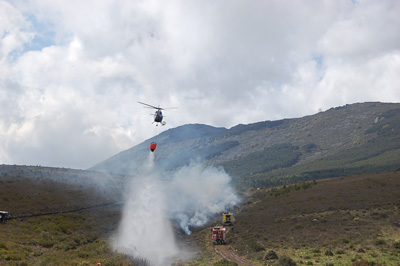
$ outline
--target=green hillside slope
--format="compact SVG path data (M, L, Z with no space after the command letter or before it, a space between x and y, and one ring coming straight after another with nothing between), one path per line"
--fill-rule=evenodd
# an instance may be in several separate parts
M149 152L149 143L155 141L158 145L155 160L159 170L168 172L189 164L193 161L202 162L207 165L221 166L234 178L234 183L238 186L266 187L274 185L352 174L395 170L400 167L400 129L400 103L382 103L374 102L372 103L358 103L330 109L311 116L273 121L267 121L246 125L238 125L230 129L216 128L204 125L186 125L165 131L159 135L94 166L92 170L116 173L129 174L135 173L143 163Z
M382 113L373 124L360 135L356 144L314 160L300 163L289 168L256 174L252 176L252 185L260 187L278 184L287 183L348 175L363 173L371 173L398 169L400 166L400 109L396 108ZM310 152L318 152L318 147L316 144ZM306 153L308 152L304 146L301 152ZM290 157L290 152L285 156ZM234 170L231 174L235 174Z

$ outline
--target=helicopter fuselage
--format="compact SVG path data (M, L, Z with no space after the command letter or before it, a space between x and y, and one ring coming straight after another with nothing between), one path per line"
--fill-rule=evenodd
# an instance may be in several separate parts
M157 110L155 113L154 118L154 122L161 123L163 119L163 116L161 110Z

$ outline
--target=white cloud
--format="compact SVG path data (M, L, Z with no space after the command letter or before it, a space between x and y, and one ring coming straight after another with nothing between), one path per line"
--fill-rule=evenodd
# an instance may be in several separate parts
M33 33L26 30L29 28L29 22L25 20L22 14L11 5L8 3L0 0L0 33L1 37L0 46L0 62L3 64L5 60L10 53L15 52L21 50L24 44L29 41L33 38Z
M311 3L307 1L231 1L227 2L181 1L49 1L37 0L8 2L0 0L0 127L2 140L0 158L3 163L38 164L84 168L157 134L162 128L153 129L149 110L141 108L137 101L168 107L179 107L179 112L166 111L167 128L187 123L201 123L229 127L236 124L303 116L335 106L362 101L400 101L399 74L400 34L398 34L400 5L398 1L320 1Z

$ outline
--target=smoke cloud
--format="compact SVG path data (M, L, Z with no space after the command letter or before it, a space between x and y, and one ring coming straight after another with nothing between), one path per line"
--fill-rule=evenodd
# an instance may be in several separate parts
M149 153L147 161L139 170L136 178L132 181L127 190L127 195L122 217L118 231L114 238L113 243L115 249L126 254L145 259L154 265L170 265L172 261L186 252L179 249L175 239L171 219L177 222L186 234L191 234L191 228L205 225L213 215L217 214L239 203L239 199L230 185L231 178L221 169L213 167L206 167L200 164L192 164L179 170L169 177L167 181L161 179L160 174L154 167L154 153Z
M231 179L222 168L206 167L200 164L191 164L175 173L172 180L166 189L166 194L168 198L168 208L170 216L178 222L186 234L191 234L190 228L202 226L207 223L210 217L234 206L239 203L239 198L234 192L230 184Z

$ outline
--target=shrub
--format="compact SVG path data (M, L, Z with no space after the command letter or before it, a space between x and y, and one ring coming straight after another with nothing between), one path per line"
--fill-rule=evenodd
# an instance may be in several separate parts
M365 253L365 250L362 248L360 248L356 251L359 253Z
M2 249L7 250L8 249L6 245L4 243L0 243L0 249Z
M371 266L369 265L378 266L382 266L382 264L373 262L369 262L369 261L365 259L361 259L361 260L353 262L352 265L353 266Z
M296 262L295 262L288 256L284 255L280 257L278 261L278 265L283 266L295 266L297 265Z
M17 261L22 260L22 258L20 254L19 255L18 251L12 250L13 251L9 251L2 255L3 258L8 261Z
M386 244L386 241L383 239L378 239L375 241L375 245L382 245Z
M334 255L332 251L330 250L326 250L325 253L326 256L333 256Z
M225 259L222 260L214 264L214 266L238 266L238 264L227 260Z
M338 250L337 249L336 254L340 255L345 254L347 253L343 250Z
M53 247L56 242L54 240L48 239L41 239L36 242L41 246L45 248L49 248Z
M256 241L254 240L250 240L248 244L250 249L254 252L258 252L263 251L266 249Z
M371 264L367 261L369 260L363 259L361 259L361 260L353 262L352 265L353 266L368 266Z
M266 260L274 260L278 259L278 256L274 250L271 250L267 252L264 258Z
M81 258L89 258L91 254L88 252L84 251L80 251L79 253L78 251L78 257Z
M350 243L350 240L346 238L341 238L343 239L339 239L344 243L346 244Z

